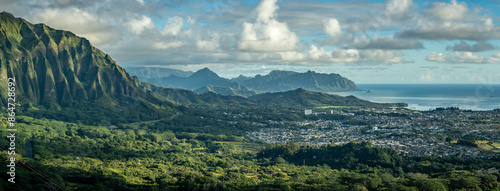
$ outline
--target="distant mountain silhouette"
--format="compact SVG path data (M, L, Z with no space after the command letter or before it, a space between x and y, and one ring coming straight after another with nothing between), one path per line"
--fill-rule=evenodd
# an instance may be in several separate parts
M242 84L250 88L263 92L272 92L293 90L298 88L302 88L307 90L316 91L326 92L347 91L353 91L358 90L354 82L348 79L337 74L329 74L317 73L313 71L309 71L305 73L300 73L288 71L273 70L269 74L264 76L258 75L253 78L245 80L239 79L238 81Z
M170 75L168 77L150 78L143 77L145 81L149 82L155 85L166 87L186 89L194 91L198 93L214 92L223 95L237 95L247 97L260 93L269 92L287 91L301 88L313 91L329 92L348 91L354 91L358 90L354 82L337 74L326 74L309 71L305 73L301 73L290 71L284 71L276 70L272 71L267 75L257 75L254 77L249 77L241 75L230 80L221 77L214 72L207 68L203 68L187 77L184 76Z

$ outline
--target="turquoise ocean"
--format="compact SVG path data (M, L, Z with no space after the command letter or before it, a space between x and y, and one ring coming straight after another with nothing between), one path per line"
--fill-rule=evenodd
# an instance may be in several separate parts
M353 95L359 98L375 102L385 103L400 102L404 102L409 104L408 108L418 110L428 110L440 107L459 107L460 109L475 110L490 110L500 108L500 84L357 84L358 88L365 91L341 92L337 92L331 93L344 96Z

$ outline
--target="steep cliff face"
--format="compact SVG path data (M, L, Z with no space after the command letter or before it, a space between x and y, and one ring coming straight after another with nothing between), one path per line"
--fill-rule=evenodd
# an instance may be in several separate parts
M89 41L70 32L53 29L43 24L32 24L22 19L13 17L11 14L3 12L0 16L0 61L1 68L0 77L2 85L6 84L7 77L15 77L17 86L16 91L23 102L29 102L35 105L42 105L48 108L67 106L76 101L101 100L111 100L115 98L124 96L137 97L140 92L138 86L140 82L129 75L106 54L91 45Z
M172 103L162 100L143 90L139 79L130 75L113 61L110 56L92 46L88 40L77 36L71 32L53 29L43 24L32 24L22 19L13 17L11 14L3 12L0 16L0 106L7 106L7 78L14 77L16 81L16 103L19 107L15 109L25 115L68 121L79 121L92 124L106 123L110 122L115 124L136 121L157 119L167 117L175 114L176 110Z

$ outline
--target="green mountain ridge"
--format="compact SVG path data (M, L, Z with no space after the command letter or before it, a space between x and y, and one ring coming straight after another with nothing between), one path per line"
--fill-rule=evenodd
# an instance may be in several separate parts
M246 106L253 105L255 104L248 99L240 96L228 96L222 95L212 92L208 92L201 94L194 93L193 91L182 89L178 89L156 86L152 84L145 82L142 86L145 91L150 92L154 95L159 99L181 105L192 105L196 106L203 105L215 106L219 105L223 105Z
M194 90L195 93L202 94L207 92L211 92L222 95L233 95L252 96L258 94L256 91L251 90L247 88L242 88L244 87L239 86L236 88L228 87L224 87L208 85L207 86Z
M294 107L309 108L317 107L334 106L349 106L372 107L405 107L408 105L404 103L376 103L360 99L354 96L343 96L335 95L319 92L313 92L300 88L298 89L284 92L268 93L261 94L250 97L249 99L253 100L257 104L269 106Z
M35 108L31 113L39 109L46 109L50 111L58 111L68 107L79 108L83 111L90 111L94 109L103 109L107 107L115 109L124 116L137 119L142 118L158 118L156 117L149 117L145 114L132 114L136 117L130 116L130 108L137 108L137 110L158 110L159 115L173 112L170 103L163 102L141 90L141 83L139 79L130 75L106 54L91 45L87 39L79 37L72 33L67 31L53 29L43 24L32 24L9 13L3 12L0 16L0 77L2 89L0 93L2 97L6 97L7 77L16 77L16 87L17 101L25 111ZM46 114L50 116L50 112L39 111L38 114ZM2 98L2 106L6 104Z

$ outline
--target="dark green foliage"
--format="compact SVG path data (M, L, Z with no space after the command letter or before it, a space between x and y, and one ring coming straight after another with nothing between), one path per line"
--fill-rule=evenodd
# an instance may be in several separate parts
M148 128L155 130L159 130L164 131L168 130L176 132L204 133L211 134L239 135L244 135L245 131L250 131L257 130L256 126L251 126L245 123L231 124L225 121L221 120L221 117L213 114L209 112L203 112L195 110L190 110L189 114L178 115L172 119L161 120Z
M410 185L417 187L422 191L446 191L447 189L447 187L441 182L437 179L428 179L420 178L417 178L410 180Z
M209 85L194 90L195 93L201 94L209 92L215 93L221 95L239 96L243 96L247 97L248 96L252 96L258 94L257 92L244 87L244 86L239 85L232 87L226 87Z
M235 107L250 106L255 105L251 100L238 96L225 96L217 94L212 92L208 92L200 95L188 90L167 88L155 86L151 84L147 83L142 84L143 89L154 94L157 98L173 102L178 104L194 106L206 106L217 107L222 105L230 107Z
M459 144L472 147L478 147L478 146L475 142L475 140L471 139L461 139L457 141L457 144Z
M330 145L322 146L318 148L313 146L303 146L296 144L274 145L258 153L258 157L267 158L273 158L282 157L288 161L297 165L305 164L314 166L325 164L335 169L342 169L342 168L355 170L366 169L369 167L374 167L393 168L401 165L402 159L395 151L391 149L375 147L369 143L366 142L362 143L350 143L343 145Z

